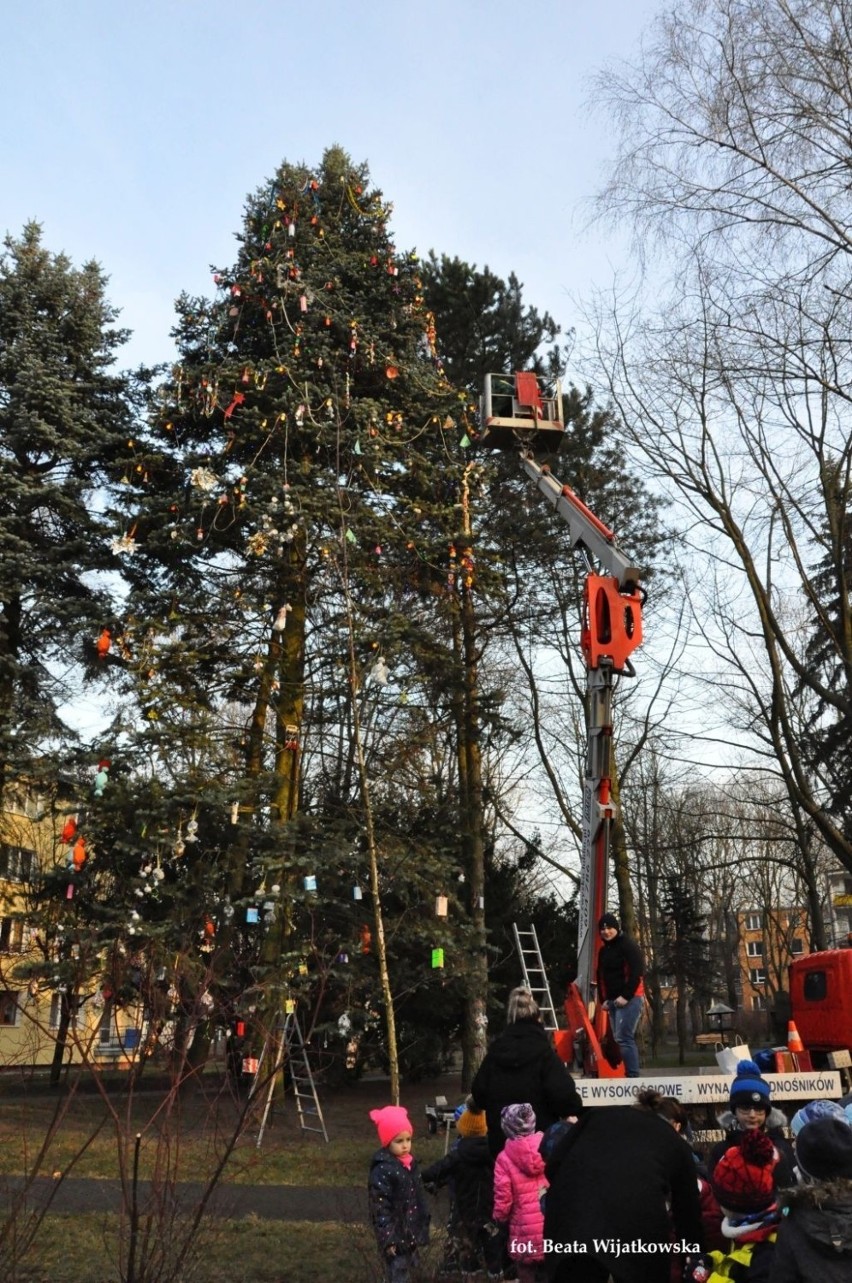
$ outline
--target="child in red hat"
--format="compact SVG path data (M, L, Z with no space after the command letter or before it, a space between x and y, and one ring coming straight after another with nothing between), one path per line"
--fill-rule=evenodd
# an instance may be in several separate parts
M387 1283L409 1283L417 1264L418 1247L428 1242L430 1217L418 1164L411 1151L413 1128L406 1110L399 1106L390 1105L370 1112L370 1117L376 1126L381 1147L372 1157L368 1183L370 1219L385 1267Z
M683 1276L688 1283L720 1283L724 1279L736 1279L741 1283L764 1283L769 1278L780 1216L774 1172L778 1158L772 1139L761 1130L753 1129L743 1133L738 1143L729 1147L717 1163L710 1178L713 1191L723 1212L721 1231L728 1243L727 1252L713 1251L692 1262Z

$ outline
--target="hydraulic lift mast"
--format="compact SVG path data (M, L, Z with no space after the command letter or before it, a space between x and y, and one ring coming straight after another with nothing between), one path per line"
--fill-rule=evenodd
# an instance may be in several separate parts
M597 1076L623 1076L623 1066L611 1067L600 1050L608 1020L602 1007L592 1003L599 942L596 921L606 911L611 835L616 810L611 796L613 679L616 674L634 675L630 656L642 640L640 571L619 548L612 533L568 486L555 479L547 464L538 462L533 451L556 452L565 431L559 382L548 390L535 374L487 375L481 406L479 445L519 451L522 467L568 527L571 547L581 552L586 562L581 647L585 663L588 740L584 775L577 978L567 989L565 1004L567 1029L557 1036L557 1048L564 1059Z

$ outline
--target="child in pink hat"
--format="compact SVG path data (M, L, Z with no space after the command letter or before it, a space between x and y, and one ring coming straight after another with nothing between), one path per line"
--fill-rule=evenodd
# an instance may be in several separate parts
M418 1164L411 1151L413 1129L406 1110L399 1106L390 1105L370 1112L370 1117L376 1126L381 1147L372 1157L368 1185L370 1219L385 1267L387 1283L408 1283L416 1269L418 1248L428 1242L430 1217Z

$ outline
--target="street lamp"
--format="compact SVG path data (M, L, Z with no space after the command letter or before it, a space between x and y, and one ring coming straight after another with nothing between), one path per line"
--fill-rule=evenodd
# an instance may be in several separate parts
M732 1033L732 1018L735 1013L733 1009L721 1002L715 1002L707 1009L707 1016L715 1026L714 1032L718 1032L719 1040L726 1045L726 1034Z

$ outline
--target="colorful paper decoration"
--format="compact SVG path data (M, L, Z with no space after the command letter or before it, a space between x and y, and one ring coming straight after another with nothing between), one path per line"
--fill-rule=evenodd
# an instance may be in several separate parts
M340 964L348 964L349 960L349 955L345 952L340 952L336 957L335 961Z
M303 880L304 890L308 892L317 892L317 881L315 875L306 875Z
M363 897L362 888L358 885L354 885L352 892L352 897L354 901L361 901Z
M259 912L257 907L252 906L246 909L246 920L247 924L257 924L259 920Z
M248 1075L256 1075L258 1071L258 1059L253 1057L244 1057L242 1063L242 1073Z
M294 1014L296 1007L295 1000L291 999L286 999L284 1006L285 1014Z
M236 825L238 823L239 815L239 803L235 801L231 803L230 819L231 825Z
M69 843L73 841L76 834L77 826L77 821L75 816L69 816L66 820L63 827L61 837L61 841L65 843Z
M448 897L440 894L436 897L435 910L436 915L440 917L446 917L448 913Z
M99 658L105 658L111 647L111 633L110 629L105 627L102 630L96 642L96 648Z
M108 772L109 762L101 762L94 780L93 787L93 793L95 797L99 798L103 796L108 780Z
M432 948L431 963L433 969L444 968L444 952L443 948Z

